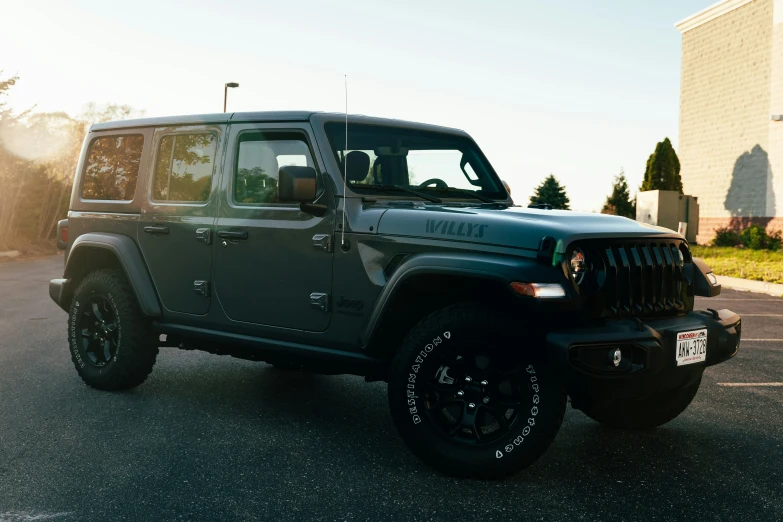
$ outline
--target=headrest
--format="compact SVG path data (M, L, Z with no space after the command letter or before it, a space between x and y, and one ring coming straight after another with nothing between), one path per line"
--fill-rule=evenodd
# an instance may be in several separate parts
M346 173L347 171L347 181L359 182L364 180L368 175L370 164L370 159L369 155L361 151L352 151L347 154L345 160L347 164Z

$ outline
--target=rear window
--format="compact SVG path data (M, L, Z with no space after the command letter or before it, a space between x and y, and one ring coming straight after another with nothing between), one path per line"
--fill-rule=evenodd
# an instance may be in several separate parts
M192 134L180 134L164 136L161 140L155 168L152 198L157 201L196 203L206 202L211 192L212 180L217 142L217 136L213 133L197 133Z
M83 178L82 191L82 198L86 200L111 200L130 201L134 199L144 140L143 135L114 135L95 139L91 142Z

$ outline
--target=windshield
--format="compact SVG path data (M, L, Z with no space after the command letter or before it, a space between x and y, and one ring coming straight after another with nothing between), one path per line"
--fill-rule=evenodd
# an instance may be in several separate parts
M450 197L464 199L469 196L458 192L469 191L494 199L506 199L507 195L501 183L480 150L472 140L447 134L392 127L348 124L348 151L345 140L345 123L328 123L325 127L332 150L343 174L347 171L347 183L353 189L370 192L376 191L383 186L400 186L426 192L441 198Z

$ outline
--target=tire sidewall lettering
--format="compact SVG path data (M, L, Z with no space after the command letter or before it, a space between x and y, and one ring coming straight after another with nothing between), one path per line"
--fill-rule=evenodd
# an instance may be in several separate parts
M530 414L522 431L522 434L518 436L513 440L513 444L509 444L504 447L506 455L522 444L525 438L529 436L535 423L535 419L539 412L538 404L540 403L539 386L535 368L532 364L526 367L526 372L529 376L529 381L531 389L535 392L532 399L533 406L531 407ZM495 455L496 458L502 458L501 452L497 451Z
M415 425L421 424L422 420L416 403L419 397L416 393L416 384L418 373L426 359L433 351L435 347L444 343L444 337L447 341L451 337L451 333L447 331L428 342L415 358L413 363L410 368L411 371L408 376L406 391L406 404L409 406L408 411L411 417L411 421Z
M451 339L452 333L447 331L428 342L416 356L412 364L410 364L405 395L405 403L408 407L408 411L413 425L419 425L422 421L418 402L421 397L416 390L417 379L422 366L435 349ZM527 384L534 393L528 417L525 421L520 420L524 425L521 434L509 434L514 437L499 448L495 446L488 450L494 459L499 459L512 452L517 447L521 446L536 425L535 420L540 410L540 386L538 376L534 365L528 365L522 375L527 375Z
M108 291L107 296L112 306L113 312L115 316L116 320L117 332L117 344L115 352L111 362L115 362L120 354L121 349L122 345L122 321L120 316L119 309L112 293Z
M78 348L77 339L77 326L81 305L78 299L75 299L73 303L71 314L69 319L70 347L73 356L80 368L85 368L85 363Z

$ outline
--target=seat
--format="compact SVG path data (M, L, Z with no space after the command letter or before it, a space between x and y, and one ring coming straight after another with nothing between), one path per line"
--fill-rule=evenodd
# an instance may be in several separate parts
M352 151L347 154L345 160L347 164L346 174L348 182L362 182L367 178L370 165L370 159L369 155L362 151Z

